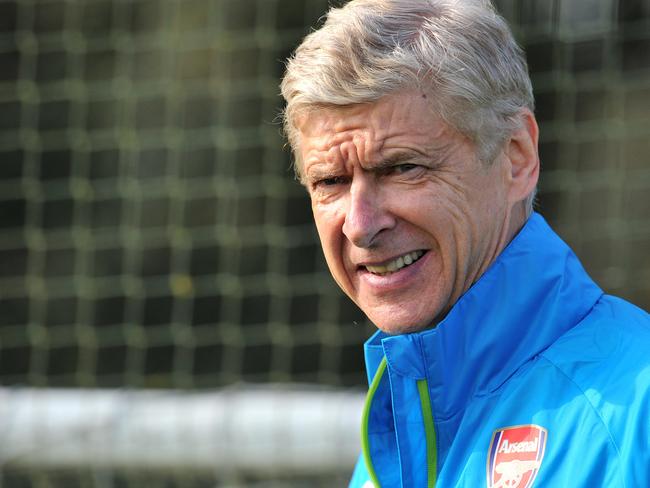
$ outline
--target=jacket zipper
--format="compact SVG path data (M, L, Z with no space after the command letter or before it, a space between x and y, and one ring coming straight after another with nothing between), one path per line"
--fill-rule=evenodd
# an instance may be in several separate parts
M417 380L417 386L420 402L425 432L426 446L427 451L426 455L427 463L427 488L434 488L436 483L437 471L437 454L435 429L433 416L428 389L427 379ZM385 356L380 363L369 388L364 407L362 417L361 435L362 445L362 451L365 463L371 482L376 488L380 488L380 484L371 458L369 436L368 432L370 412L373 400L387 366Z

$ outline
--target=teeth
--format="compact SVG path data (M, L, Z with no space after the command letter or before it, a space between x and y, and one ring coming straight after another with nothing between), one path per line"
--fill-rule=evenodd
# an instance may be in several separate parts
M382 275L394 272L402 268L411 264L419 259L424 253L424 251L415 251L399 257L383 266L366 266L367 270L372 273Z

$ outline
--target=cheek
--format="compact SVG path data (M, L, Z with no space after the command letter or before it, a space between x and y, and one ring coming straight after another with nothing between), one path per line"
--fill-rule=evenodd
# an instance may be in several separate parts
M328 211L318 207L313 206L312 209L314 220L321 244L324 253L327 261L330 266L334 265L334 261L340 253L340 243L342 234L341 230L342 224L337 217L335 212Z
M399 198L395 199L394 209L397 217L434 236L438 239L443 239L452 232L454 224L465 211L465 203L456 192L448 187L437 187L432 190L400 194Z
M475 228L473 211L476 205L470 200L471 196L467 195L466 190L458 185L454 186L438 186L435 191L422 194L416 199L412 201L403 200L404 203L409 203L408 208L403 215L430 238L434 247L437 251L444 273L451 273L458 259L458 255L467 253L467 247L471 246L477 232Z

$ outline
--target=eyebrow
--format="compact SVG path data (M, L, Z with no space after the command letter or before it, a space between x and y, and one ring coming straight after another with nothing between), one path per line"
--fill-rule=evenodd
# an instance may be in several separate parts
M389 156L378 161L369 163L364 169L371 172L381 171L396 165L408 163L412 163L416 164L425 162L433 168L437 167L445 162L448 158L452 148L450 143L439 147L430 147L427 149L429 153L425 154L412 150L399 151ZM301 180L303 184L314 182L329 177L336 176L336 171L327 170L330 166L325 163L316 163L310 166L310 170L302 175Z
M391 167L402 163L415 162L419 160L428 159L417 153L409 151L394 154L387 158L384 158L376 162L372 162L362 167L364 171L373 172L380 172ZM332 166L325 163L314 163L304 175L304 180L311 182L316 181L336 175L336 171L329 170Z
M336 175L336 171L331 170L331 165L328 165L320 163L316 163L311 165L309 171L307 171L302 174L300 179L302 184L307 184L312 183L318 181L322 179L328 178Z
M430 158L428 157L413 151L405 151L403 152L399 152L394 154L375 163L371 163L369 170L377 169L379 170L383 169L400 164L404 163L415 162L426 160L428 161Z
M432 147L427 148L427 155L413 150L400 151L375 163L371 164L369 170L380 170L404 163L421 163L425 162L434 167L436 167L447 160L451 151L451 145L447 144L436 148Z

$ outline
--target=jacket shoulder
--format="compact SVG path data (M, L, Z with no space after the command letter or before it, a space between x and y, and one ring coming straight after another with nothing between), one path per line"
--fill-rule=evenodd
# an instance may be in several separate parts
M629 389L630 384L618 382L611 383L613 379L607 371L616 372L628 379L650 365L650 315L632 304L616 297L603 295L588 314L573 328L567 332L542 354L542 355L579 384L583 382L596 383L600 380L604 381L604 386L619 386L625 390ZM645 381L650 385L650 376Z
M647 413L650 409L650 322L650 315L634 305L615 297L604 295L582 321L556 341L542 356L550 362L580 390L602 422L617 449L628 484L635 486L650 476L650 419Z

